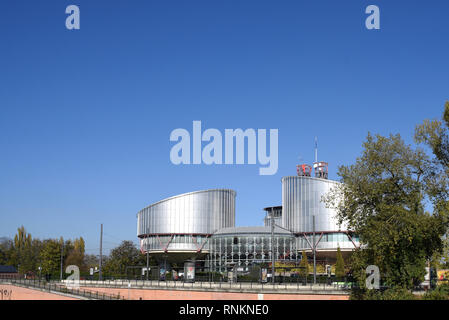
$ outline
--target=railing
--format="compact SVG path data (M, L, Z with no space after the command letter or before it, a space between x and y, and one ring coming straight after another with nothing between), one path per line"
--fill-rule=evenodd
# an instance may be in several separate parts
M326 293L332 292L334 294L347 294L352 284L347 282L319 283L287 282L281 283L264 283L252 281L241 282L209 281L197 281L193 282L179 281L138 280L115 279L117 280L105 280L101 281L95 280L80 280L78 284L82 287L97 287L120 288L149 288L181 290L210 290L215 291L219 290L228 291L247 291L264 292L281 291L287 293L303 293L307 292Z
M35 288L51 292L51 291L66 294L72 295L89 299L102 300L125 300L124 297L117 294L109 294L91 290L80 288L82 287L77 288L65 285L59 282L48 282L37 279L30 280L22 279L0 279L0 283L9 283L13 285L18 286L30 288Z

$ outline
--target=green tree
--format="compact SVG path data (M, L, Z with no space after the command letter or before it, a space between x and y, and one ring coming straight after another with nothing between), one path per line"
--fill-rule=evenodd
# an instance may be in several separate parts
M301 276L302 277L307 277L309 273L309 270L308 259L305 251L302 251L302 256L300 264L300 269L299 273Z
M0 265L11 265L10 258L11 252L13 249L13 244L12 240L5 237L1 237L3 238L0 238Z
M98 256L91 254L85 254L84 257L84 261L83 263L86 267L86 269L94 268L99 266L99 256Z
M336 259L335 274L338 279L340 279L344 277L346 275L345 270L345 263L339 246L337 249Z
M111 250L109 257L104 266L104 274L107 275L117 276L121 276L125 275L126 267L131 266L145 265L146 262L145 257L136 247L132 241L127 241L125 240L117 247Z
M67 253L67 255L65 259L65 266L74 265L78 266L80 270L80 272L85 272L86 270L85 259L84 254L85 256L85 245L84 241L82 237L78 238L80 239L75 239L73 243L73 245L68 246Z
M40 253L42 249L42 241L38 239L32 239L31 244L26 246L24 252L23 250L23 255L22 259L23 263L23 267L22 270L27 273L36 274L38 273L38 269L40 262Z
M324 199L328 206L335 208L340 223L346 222L349 228L359 235L363 250L355 250L351 264L353 274L362 286L364 283L364 269L371 264L377 265L385 279L387 285L410 288L424 280L426 261L436 252L441 252L443 245L442 238L448 227L447 211L441 209L441 205L447 198L447 176L435 166L423 150L406 145L399 135L381 136L368 134L362 154L353 165L339 167L338 173L342 183L333 189ZM426 212L424 204L428 202L433 205L433 214Z
M24 273L29 272L32 267L33 262L30 256L30 252L32 244L32 239L31 234L27 233L27 232L24 226L17 229L17 233L14 237L12 251L11 249L9 257L10 261L10 264L16 266L20 273Z
M436 166L441 166L441 170L445 172L445 176L449 176L449 101L446 101L444 110L442 120L426 120L420 125L415 128L415 141L427 145L432 151L435 156L434 162ZM444 268L449 267L449 241L448 239L449 235L446 233L444 240L444 248L443 253L436 253L432 258L432 266L438 268ZM445 197L441 197L437 203L437 209L444 211L449 211L449 206L446 200L449 190L446 189ZM441 191L437 189L435 193L436 194Z
M48 239L43 241L43 247L40 256L41 263L42 269L42 274L47 275L51 275L55 277L60 273L61 245L61 241L53 239Z
M415 132L415 140L419 143L423 143L430 147L437 159L446 169L449 168L449 101L446 101L442 120L426 120L420 125L416 127Z

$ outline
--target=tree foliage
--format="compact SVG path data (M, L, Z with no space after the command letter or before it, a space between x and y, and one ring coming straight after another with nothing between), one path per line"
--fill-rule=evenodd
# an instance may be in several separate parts
M105 274L116 275L124 275L126 271L126 267L130 266L145 265L146 261L144 255L137 249L132 241L127 241L125 240L117 247L111 250L108 261L105 263L104 270Z
M61 252L61 248L62 244L60 240L52 239L47 239L43 241L43 247L40 253L40 257L42 270L42 274L47 275L55 275L60 273Z
M63 277L66 277L65 270L67 266L72 265L78 266L83 277L91 268L99 267L99 255L85 254L85 242L82 237L64 240L61 236L59 239L33 239L31 235L26 230L24 226L17 229L17 233L12 240L4 237L0 238L0 265L11 265L18 268L20 274L34 275L39 276L39 266L43 277L49 275L53 278L59 279L61 267L61 255L62 253L63 271ZM146 265L146 256L141 253L134 245L132 241L123 241L119 246L111 250L110 255L103 255L103 274L106 276L121 276L125 275L126 267L131 266ZM150 257L150 264L153 265L156 263L153 257Z
M307 277L309 273L309 268L308 259L305 251L302 251L302 256L300 264L300 270L299 272L302 277Z
M11 265L10 260L11 262L10 256L12 251L13 245L13 244L12 240L5 237L1 237L3 238L0 238L0 265Z
M363 250L357 250L353 253L352 266L355 275L361 282L364 278L363 271L369 264L376 264L388 285L409 288L423 280L425 273L425 262L436 252L441 252L443 247L442 236L446 232L448 223L447 210L442 209L447 203L447 180L444 172L437 167L421 149L413 149L410 145L406 145L399 135L381 136L368 134L366 142L364 141L362 154L353 165L339 167L338 174L341 178L342 184L333 189L324 199L328 206L335 208L340 223L346 222L348 227L359 235ZM426 211L426 205L433 205L433 215Z
M345 268L345 263L341 252L340 247L337 248L336 259L335 274L337 278L342 278L346 275Z
M440 166L441 170L445 172L445 177L449 176L449 101L446 101L444 110L442 120L426 120L420 125L415 128L415 141L427 145L432 151L435 156L434 162L435 166ZM447 268L449 265L449 245L448 234L446 234L444 241L444 248L443 253L434 255L432 263L433 266L439 268ZM446 200L448 191L447 188L444 196L440 196L439 203L437 203L437 210L444 211L449 211L449 206Z
M415 132L415 140L419 143L423 143L430 147L437 160L443 165L446 169L449 168L449 101L446 101L442 120L426 120L420 125L416 127Z
M67 245L68 249L66 254L65 263L65 267L69 266L70 265L74 265L78 266L81 272L86 272L87 268L85 260L85 244L84 240L81 236L79 239L75 239L73 243L73 245L70 241L70 245Z

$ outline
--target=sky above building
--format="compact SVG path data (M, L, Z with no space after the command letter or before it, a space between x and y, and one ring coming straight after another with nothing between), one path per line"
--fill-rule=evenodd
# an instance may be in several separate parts
M263 0L127 1L49 1L4 0L0 6L0 236L12 237L21 224L37 238L85 237L87 253L98 253L100 224L104 224L104 246L107 251L126 239L136 242L136 213L149 204L180 193L213 188L230 188L236 190L236 224L240 226L263 225L264 207L281 204L281 177L296 174L296 164L314 162L314 138L318 137L318 159L329 162L329 178L338 180L337 167L355 162L368 132L381 134L400 133L409 144L413 142L414 127L427 118L440 118L445 100L449 100L449 1L354 1L267 1ZM204 129L278 129L279 135L279 168L275 175L259 175L259 165L174 165L170 160L170 133L178 127L191 131L194 120L200 120ZM380 7L380 31L365 28L366 7L371 4ZM65 25L67 6L72 4L80 7L80 30L68 30Z

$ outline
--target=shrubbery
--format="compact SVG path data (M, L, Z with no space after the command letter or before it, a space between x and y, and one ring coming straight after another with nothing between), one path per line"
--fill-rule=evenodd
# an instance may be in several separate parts
M414 300L418 299L411 291L404 288L398 287L394 287L386 290L368 290L365 288L353 288L351 292L350 299L353 300ZM449 300L449 284L445 284L438 286L433 290L426 292L422 297L423 300Z
M351 292L350 300L415 300L416 298L411 291L401 287L395 287L385 290L368 290L364 288L354 288Z
M449 286L448 284L444 284L439 286L438 286L433 290L426 292L423 296L423 300L449 300Z

